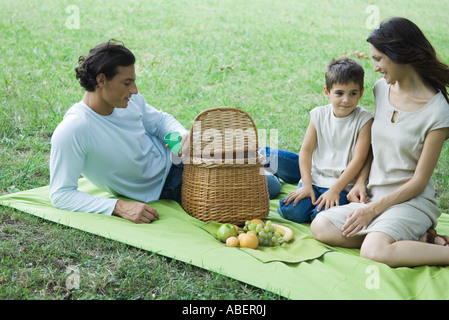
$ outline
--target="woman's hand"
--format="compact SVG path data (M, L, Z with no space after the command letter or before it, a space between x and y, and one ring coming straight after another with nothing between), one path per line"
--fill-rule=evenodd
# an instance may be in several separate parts
M351 237L360 231L365 230L374 218L376 216L374 211L373 206L367 205L356 210L347 215L345 223L342 228L342 234L347 237Z

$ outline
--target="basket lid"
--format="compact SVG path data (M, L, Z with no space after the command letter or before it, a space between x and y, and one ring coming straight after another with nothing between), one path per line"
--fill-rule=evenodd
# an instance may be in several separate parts
M236 163L250 163L257 162L260 157L258 154L258 139L257 130L253 120L247 113L240 109L231 107L224 107L208 109L198 114L192 123L190 139L190 160L196 163L200 162L208 163L212 162L217 163L229 164Z

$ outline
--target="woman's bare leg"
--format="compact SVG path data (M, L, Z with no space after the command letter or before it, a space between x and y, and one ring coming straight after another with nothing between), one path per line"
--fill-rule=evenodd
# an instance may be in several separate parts
M449 265L449 247L436 244L432 244L419 241L396 241L389 236L381 232L372 232L367 235L361 247L360 255L363 257L387 264L392 267L412 267L426 265Z
M343 236L341 231L331 222L326 218L319 215L311 222L311 230L315 238L320 241L326 244L333 246L338 246L348 248L360 248L362 244L363 240L365 236L359 236L347 237Z
M384 263L392 267L412 267L426 265L449 265L449 247L437 244L426 243L419 241L396 241L391 237L384 233L380 232L372 232L364 236L345 237L337 227L327 219L318 215L313 221L311 225L311 231L316 239L331 246L337 246L349 248L360 248L360 255L365 258Z

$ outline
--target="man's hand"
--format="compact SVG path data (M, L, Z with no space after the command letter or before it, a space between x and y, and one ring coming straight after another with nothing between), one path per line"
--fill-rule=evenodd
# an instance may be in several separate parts
M136 223L150 223L154 221L159 219L158 212L153 208L144 203L132 201L128 201L118 200L112 214L118 216Z
M190 135L188 132L184 132L183 134L182 132L181 139L180 143L182 147L182 148L178 156L189 155L190 139Z
M190 136L189 132L183 132L181 135L181 139L179 143L181 145L181 149L179 153L178 152L178 156L187 156L189 155L190 141ZM165 148L169 148L168 144L165 144Z

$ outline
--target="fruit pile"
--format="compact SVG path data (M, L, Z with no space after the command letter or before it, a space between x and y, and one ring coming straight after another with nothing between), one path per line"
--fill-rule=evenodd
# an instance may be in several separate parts
M253 220L246 221L244 227L240 229L236 226L229 223L225 223L220 226L217 232L217 237L228 246L237 247L237 246L255 249L260 245L263 246L276 246L283 245L293 239L293 233L291 229L281 225L275 224L268 220L264 223L261 219L251 219Z

